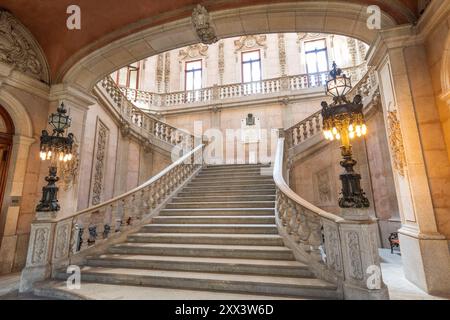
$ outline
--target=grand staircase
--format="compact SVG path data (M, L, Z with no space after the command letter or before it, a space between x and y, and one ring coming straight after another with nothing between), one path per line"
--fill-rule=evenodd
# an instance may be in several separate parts
M134 298L133 293L139 292L148 299L158 298L158 295L183 299L192 294L192 297L228 298L309 298L334 299L339 297L336 286L316 278L305 264L295 260L293 252L285 246L276 226L274 210L275 198L275 185L269 168L261 165L218 165L205 167L187 186L182 189L151 223L145 225L136 233L129 235L126 242L110 246L106 253L96 256L88 257L85 264L81 269L82 288L96 285L84 298L103 298L95 294L101 287L110 285L117 290L128 288L119 298ZM62 280L68 276L65 270L56 275L52 285L63 290ZM35 293L48 296L51 287L37 287ZM260 172L269 171L267 175Z

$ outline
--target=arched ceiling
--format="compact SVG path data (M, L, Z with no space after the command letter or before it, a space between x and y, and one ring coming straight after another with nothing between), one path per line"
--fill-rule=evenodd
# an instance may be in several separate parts
M33 34L46 54L53 80L65 62L76 53L83 49L89 48L86 54L106 45L112 41L147 28L190 16L195 5L201 3L211 12L254 5L263 5L269 3L285 3L290 1L274 0L212 0L208 1L190 0L94 0L1 0L0 6L12 12ZM411 23L417 18L417 0L347 0L343 1L324 1L328 2L341 2L365 5L378 5L383 11L394 19L398 24ZM75 4L81 7L82 26L80 30L67 30L66 25L66 20L68 16L66 12L68 6ZM305 2L313 0L299 0L295 2ZM107 36L114 32L114 36Z

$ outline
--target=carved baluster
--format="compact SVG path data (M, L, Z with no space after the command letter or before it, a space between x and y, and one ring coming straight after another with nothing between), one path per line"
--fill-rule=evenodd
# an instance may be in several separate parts
M89 244L90 233L89 230L89 219L91 214L89 213L87 213L80 218L80 223L82 230L81 229L80 251L82 251L88 248Z
M93 224L95 225L96 231L96 237L95 241L104 239L105 237L104 236L106 220L105 218L106 216L106 208L104 208L106 207L100 208L98 212L94 214L93 215Z
M314 132L313 119L309 119L308 122L310 136L311 138L314 134Z
M154 184L152 184L149 188L149 212L151 212L157 205L157 203L155 197L155 191Z
M122 229L127 226L131 225L132 219L132 211L131 213L132 205L132 197L129 196L121 200L123 201L122 202L123 214L122 222L121 227L122 225Z
M308 133L307 130L307 126L306 122L304 122L300 125L302 126L302 131L303 137L302 141L306 140L307 138Z
M299 144L301 141L302 133L300 125L299 127L296 127L296 133L297 131L296 138L296 144Z

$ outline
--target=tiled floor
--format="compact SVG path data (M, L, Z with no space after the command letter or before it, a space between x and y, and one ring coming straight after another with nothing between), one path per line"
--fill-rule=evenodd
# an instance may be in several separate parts
M406 279L403 272L401 258L400 254L398 252L390 253L390 250L386 249L380 249L381 265L382 269L383 279L389 289L390 299L395 300L437 300L450 299L450 297L438 297L429 295L415 286ZM18 297L17 293L20 278L20 274L14 274L0 277L0 300L5 299L41 299L32 295L27 295Z

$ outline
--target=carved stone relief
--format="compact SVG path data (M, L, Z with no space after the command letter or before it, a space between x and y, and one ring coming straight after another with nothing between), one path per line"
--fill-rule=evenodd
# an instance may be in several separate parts
M109 129L99 120L97 120L96 137L96 143L94 152L93 167L93 180L91 183L92 187L91 194L91 204L96 205L100 203L103 195L104 181L106 163L107 149L109 137Z
M351 57L352 61L352 65L356 65L356 40L353 38L347 37L347 43L348 47Z
M284 76L286 75L286 51L284 34L278 34L278 40L279 60L281 72L281 75Z
M224 50L224 44L222 41L219 43L218 52L218 68L220 84L221 85L223 84L223 80L225 67Z
M246 36L241 36L239 40L235 40L234 43L235 47L235 51L236 55L239 51L250 49L257 48L263 48L264 50L264 55L266 58L266 52L267 46L266 42L267 38L266 35L250 35Z
M158 92L161 92L161 87L163 79L164 71L164 56L163 54L159 54L157 57L156 76L156 80Z
M179 61L183 60L196 58L203 57L207 57L208 53L208 48L210 48L206 45L200 44L194 44L196 45L191 45L183 49L179 50Z
M400 125L397 114L397 110L393 111L388 111L387 114L388 129L389 143L391 150L393 161L393 167L401 176L405 176L406 160L405 152L404 148L402 135Z
M218 39L215 33L214 29L211 25L211 19L209 14L205 7L204 7L199 4L194 9L191 18L192 23L194 27L198 37L203 44L210 44L215 43Z
M318 198L317 201L319 205L331 205L333 202L331 183L332 179L330 177L330 170L332 170L328 167L316 172L314 175L314 184L316 188L317 192L316 193Z
M164 88L165 92L169 92L170 88L170 65L171 61L170 57L170 52L166 52L165 54L164 75L164 83L165 87Z
M64 223L66 224L61 224L57 226L56 231L56 237L55 246L54 257L55 259L59 259L64 257L67 256L69 249L70 233L69 235L71 225L68 223Z
M75 142L73 146L72 153L73 157L71 161L61 163L59 169L61 179L60 180L60 185L64 191L68 191L77 183L76 178L77 180L80 159L79 152L78 153L79 145Z
M41 227L36 229L35 232L33 244L32 248L33 248L32 258L31 261L32 265L36 265L41 264L46 262L46 259L48 247L49 235L50 231L48 227Z
M7 64L12 65L18 70L35 78L42 80L47 83L49 82L48 68L43 54L37 43L29 31L9 12L0 8L0 61Z
M349 258L350 260L350 276L355 279L360 280L364 279L362 263L360 252L360 248L359 239L358 233L354 231L351 231L346 234Z

